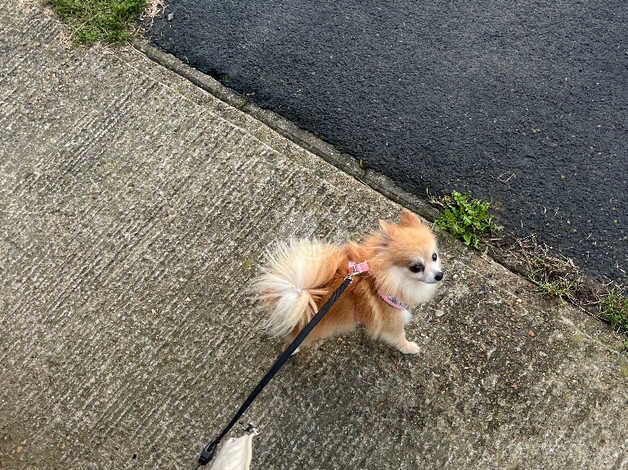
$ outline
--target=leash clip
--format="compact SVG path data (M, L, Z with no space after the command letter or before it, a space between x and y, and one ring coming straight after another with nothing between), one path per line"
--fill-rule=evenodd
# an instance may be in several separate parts
M354 261L349 261L348 264L349 272L346 276L352 280L353 276L361 274L369 271L369 267L367 262L365 261L358 263L352 262Z
M218 441L214 440L208 445L204 448L198 458L196 469L197 470L202 466L206 465L208 463L213 459L218 443Z

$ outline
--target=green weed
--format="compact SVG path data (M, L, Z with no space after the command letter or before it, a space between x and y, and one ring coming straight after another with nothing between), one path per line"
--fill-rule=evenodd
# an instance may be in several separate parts
M500 227L495 224L493 220L493 215L489 214L489 202L471 198L454 190L451 195L440 200L440 204L444 209L435 222L435 227L448 232L464 242L468 246L478 249L480 248L480 236L492 232L500 230Z
M118 43L129 39L132 26L140 17L146 6L146 0L47 0L54 10L62 20L69 25L73 40L80 44L89 45L99 41L110 43Z
M608 293L601 303L602 312L610 324L612 329L618 333L623 334L628 334L628 301L619 289L615 288Z
M547 295L554 297L557 297L561 299L569 299L573 297L578 286L573 282L566 280L561 279L550 282L536 282L538 288ZM533 282L535 281L531 279Z

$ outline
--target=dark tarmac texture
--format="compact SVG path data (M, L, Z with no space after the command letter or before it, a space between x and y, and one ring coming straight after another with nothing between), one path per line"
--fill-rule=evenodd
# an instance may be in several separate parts
M587 273L625 280L626 240L626 110L627 48L626 40L627 6L623 1L569 2L509 2L473 1L462 4L406 1L384 3L371 1L307 2L294 1L238 2L183 0L168 3L165 16L155 22L151 35L155 43L193 66L216 77L264 108L269 108L393 179L398 186L417 195L449 193L454 188L491 201L505 229L521 236L537 234L541 240L574 259Z

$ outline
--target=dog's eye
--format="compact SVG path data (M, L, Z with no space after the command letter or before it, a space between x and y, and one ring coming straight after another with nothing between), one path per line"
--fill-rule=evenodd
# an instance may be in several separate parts
M421 263L415 263L410 266L409 269L411 272L416 273L423 272L424 270L424 265Z
M437 257L438 258L436 253L433 253L432 258L432 259L434 262L437 261Z

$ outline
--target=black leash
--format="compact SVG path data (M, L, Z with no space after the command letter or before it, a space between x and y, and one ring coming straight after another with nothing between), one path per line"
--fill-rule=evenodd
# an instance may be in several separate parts
M196 469L207 464L212 460L218 445L224 437L232 428L269 382L288 360L310 332L322 319L346 288L351 282L353 276L362 272L358 269L354 269L345 278L342 284L333 292L329 298L317 313L299 333L286 349L279 355L272 366L259 382L240 407L229 423L220 433L216 438L209 442L199 455Z

